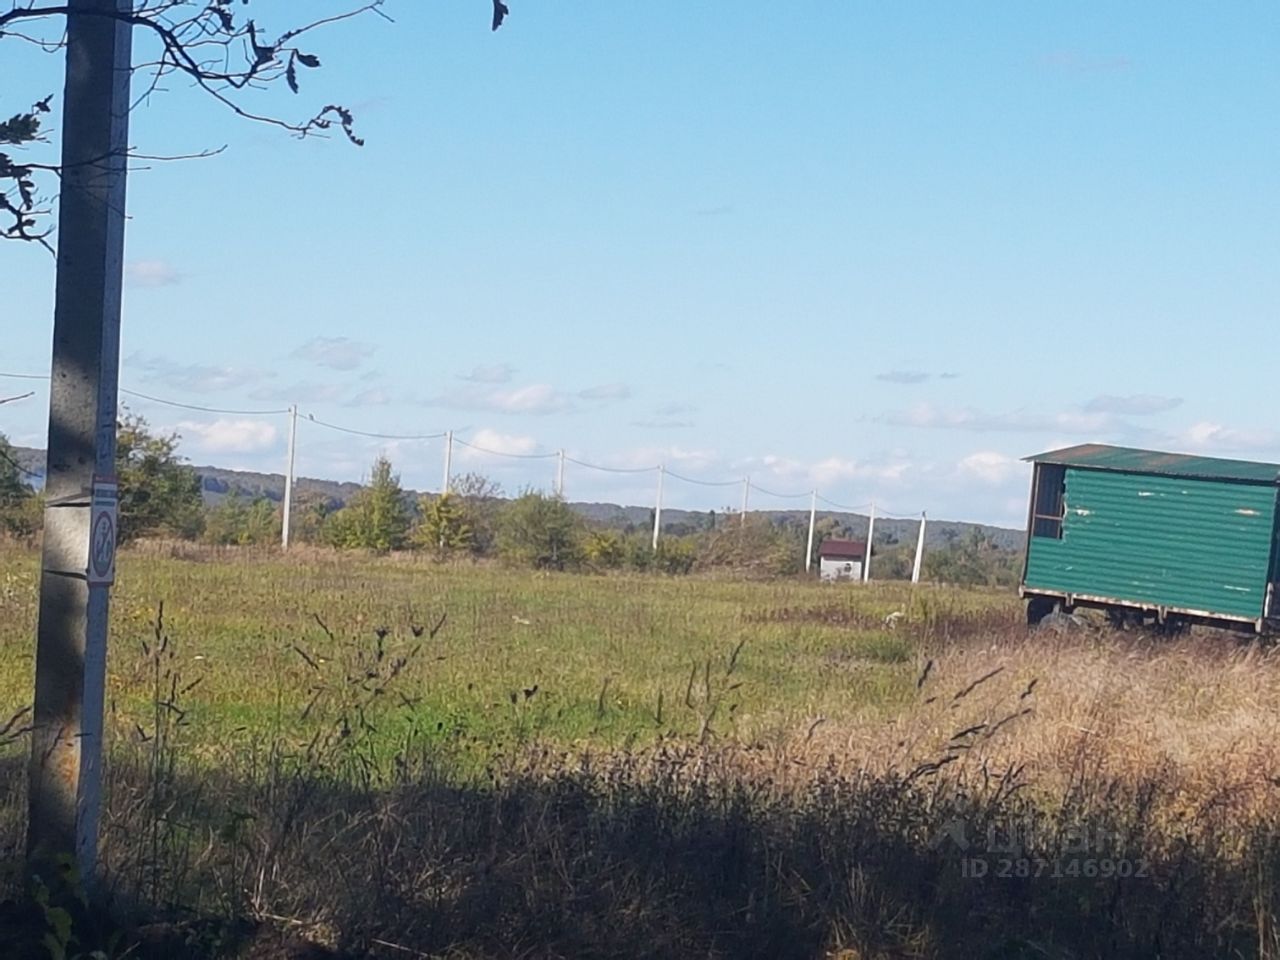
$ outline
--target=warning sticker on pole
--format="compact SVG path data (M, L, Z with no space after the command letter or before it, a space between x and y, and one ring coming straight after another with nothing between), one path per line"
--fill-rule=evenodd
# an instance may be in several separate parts
M114 580L118 511L118 485L115 477L100 477L94 476L91 499L89 553L87 571L87 583L92 586L111 585Z

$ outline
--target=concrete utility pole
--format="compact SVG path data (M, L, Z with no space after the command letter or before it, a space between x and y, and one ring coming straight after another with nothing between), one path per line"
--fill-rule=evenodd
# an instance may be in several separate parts
M562 499L564 495L565 451L562 449L558 451L558 460L555 487L555 496Z
M744 477L743 486L742 502L741 511L741 525L745 528L747 514L750 486L750 476Z
M27 856L31 870L48 870L60 856L73 856L83 881L91 885L95 875L101 792L101 761L109 587L114 575L115 515L114 469L117 420L119 345L132 26L116 16L131 13L131 0L70 0L65 38L66 75L62 123L62 150L43 545L36 656L32 750L29 766Z
M919 582L921 571L923 553L925 541L925 535L927 519L927 513L922 511L914 560L913 564L912 583L915 584Z
M807 545L805 559L805 572L811 571L813 547L815 533L817 496L815 488L811 495L811 506L808 531Z
M297 419L297 404L290 406L290 426L288 442L287 465L282 510L282 549L288 551L290 543L292 497L295 480L295 462Z
M655 552L658 548L661 524L661 520L663 489L663 485L665 474L665 463L658 466L659 474L655 509L654 516L654 524L652 536L652 547Z
M451 482L451 467L453 443L453 431L449 430L446 434L444 463L443 467L442 496L450 492Z
M863 568L863 578L864 582L870 582L872 553L872 547L874 539L875 509L875 504L871 502L869 514L869 521L865 560Z

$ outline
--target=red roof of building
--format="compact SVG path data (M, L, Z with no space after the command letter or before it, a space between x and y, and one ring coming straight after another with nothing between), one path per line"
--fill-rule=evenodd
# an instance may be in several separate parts
M866 545L864 541L837 539L827 539L819 546L819 557L823 559L833 559L864 560L866 553Z

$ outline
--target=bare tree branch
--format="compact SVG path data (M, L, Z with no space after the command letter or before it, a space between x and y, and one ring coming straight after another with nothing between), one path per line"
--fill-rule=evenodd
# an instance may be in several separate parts
M314 32L370 13L392 22L383 9L386 0L353 0L352 8L294 26L272 37L248 14L254 0L135 0L131 10L74 11L76 16L102 16L128 23L153 42L154 51L132 69L147 78L133 105L137 106L162 90L165 77L183 77L238 117L280 128L299 137L325 135L338 130L357 147L365 142L356 134L354 113L341 104L329 103L300 120L290 120L250 107L248 97L281 82L297 95L302 74L321 67L320 58L298 44ZM41 200L35 174L62 173L56 164L27 161L14 152L46 143L41 124L52 108L49 96L28 110L0 123L0 238L40 243L49 248L48 204ZM37 4L32 0L11 0L11 9L0 13L0 39L22 40L54 53L64 48L65 25L54 32L52 24L73 14L70 4ZM166 160L213 156L223 149L198 151L178 157L147 156L131 149L127 155L131 159ZM493 0L492 30L498 29L510 10L502 0Z

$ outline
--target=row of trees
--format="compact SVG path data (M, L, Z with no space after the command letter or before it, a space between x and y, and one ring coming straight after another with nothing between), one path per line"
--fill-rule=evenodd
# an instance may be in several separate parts
M589 523L559 498L529 489L508 500L497 483L475 473L456 478L449 494L412 497L404 491L389 459L378 457L363 488L345 502L302 489L295 496L290 535L294 542L376 551L415 550L442 557L498 558L543 569L634 570L681 574L696 570L729 569L761 576L789 576L803 571L808 519L707 514L698 522L665 529L656 551L651 542L652 523L614 528ZM120 538L163 537L198 540L217 545L274 545L280 541L282 518L280 503L266 497L247 498L233 491L211 507L203 502L200 478L178 453L179 436L155 434L142 417L126 412L119 424L116 466L120 491ZM971 534L925 553L924 576L945 582L1001 585L1017 582L1017 557L975 529ZM0 535L32 538L39 530L43 505L6 441L0 435ZM874 571L878 579L908 579L915 545L887 539L876 543L873 554ZM846 537L858 533L835 518L822 518L814 538L815 549L827 537Z

